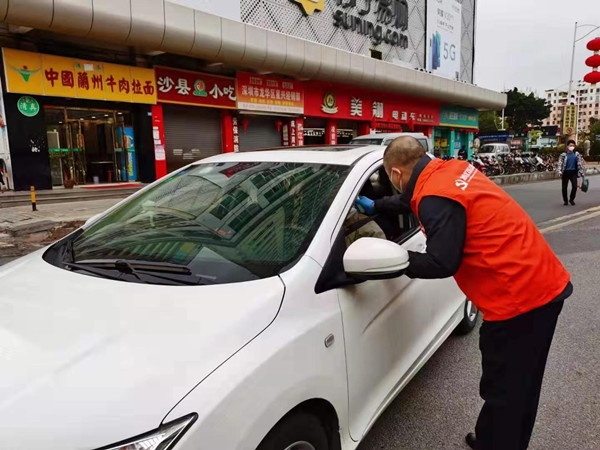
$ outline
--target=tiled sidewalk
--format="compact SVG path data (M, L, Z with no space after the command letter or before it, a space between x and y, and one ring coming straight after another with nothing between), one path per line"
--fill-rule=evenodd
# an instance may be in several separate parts
M67 203L45 204L37 206L38 211L32 211L30 206L20 206L5 208L0 208L0 230L6 232L13 232L26 233L28 230L41 231L45 228L49 228L58 223L76 221L85 221L90 217L107 209L117 203L121 199L100 199Z

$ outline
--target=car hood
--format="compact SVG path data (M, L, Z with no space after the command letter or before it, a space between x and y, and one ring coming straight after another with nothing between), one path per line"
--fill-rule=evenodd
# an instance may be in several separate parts
M277 315L284 293L284 286L278 277L258 281L214 286L161 286L113 281L70 272L45 263L40 251L0 268L0 437L1 447L13 450L29 450L36 448L69 450L88 449L110 444L156 428L168 412L192 389L228 358L265 329Z

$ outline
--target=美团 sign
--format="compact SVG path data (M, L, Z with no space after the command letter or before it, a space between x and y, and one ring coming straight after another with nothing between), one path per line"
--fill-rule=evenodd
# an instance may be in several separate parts
M409 48L408 36L404 33L408 28L409 9L407 0L336 0L337 9L333 12L334 26L361 34L369 37L374 45L385 43L405 49Z
M3 48L4 67L7 92L37 95L138 103L156 104L156 88L153 69L96 62Z
M189 71L178 69L174 69L163 67L155 67L155 71L157 88L157 99L161 102L225 108L236 109L236 91L235 87L236 83L234 78L224 77Z

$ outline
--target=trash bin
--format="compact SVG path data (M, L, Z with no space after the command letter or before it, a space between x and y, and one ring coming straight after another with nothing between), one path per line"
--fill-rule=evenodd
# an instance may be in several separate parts
M99 176L93 176L93 183L95 184L99 184Z

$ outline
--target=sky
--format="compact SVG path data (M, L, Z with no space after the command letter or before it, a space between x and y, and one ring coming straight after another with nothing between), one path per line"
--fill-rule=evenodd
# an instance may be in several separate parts
M478 86L500 91L517 87L523 91L532 90L542 97L545 89L568 88L574 27L575 23L600 25L600 0L477 0L476 41L475 68L474 81ZM600 28L576 44L574 71L573 80L580 80L590 69L584 63L585 59L593 54L585 46L592 37L600 36ZM581 27L577 33L578 38L593 30L593 27Z

